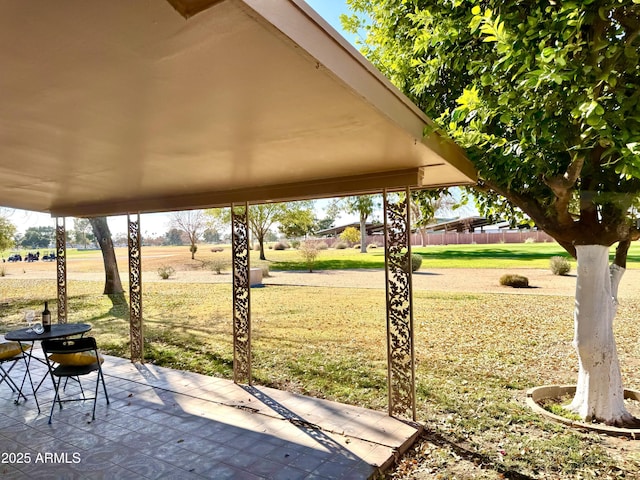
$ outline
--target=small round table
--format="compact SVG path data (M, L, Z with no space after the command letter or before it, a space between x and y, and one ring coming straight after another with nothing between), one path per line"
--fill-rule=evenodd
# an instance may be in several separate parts
M31 342L31 348L26 351L25 361L26 367L25 375L23 378L21 386L19 390L22 392L27 375L29 376L38 411L40 414L40 406L36 395L38 390L44 381L47 375L42 378L34 390L29 369L33 358L47 365L44 361L37 357L33 357L33 346L36 341L41 341L47 339L53 339L66 337L83 334L91 330L92 326L84 323L68 323L66 324L52 324L50 332L37 333L31 328L25 328L7 332L4 336L6 340L22 342Z
M14 341L31 342L40 341L46 339L53 339L66 337L76 335L83 334L91 330L91 325L82 323L69 323L65 324L51 324L51 331L38 334L31 329L25 328L7 332L4 336L6 340Z

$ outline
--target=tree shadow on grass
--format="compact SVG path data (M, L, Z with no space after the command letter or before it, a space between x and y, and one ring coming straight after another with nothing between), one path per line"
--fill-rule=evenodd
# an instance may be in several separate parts
M126 298L123 291L116 294L107 294L112 304L111 309L104 315L100 317L102 318L110 316L127 320L129 319L129 306Z

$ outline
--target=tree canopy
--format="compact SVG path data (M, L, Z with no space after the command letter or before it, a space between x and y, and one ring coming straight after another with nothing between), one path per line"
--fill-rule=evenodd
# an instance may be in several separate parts
M0 253L11 248L14 246L14 237L16 233L16 227L6 218L0 215Z
M307 236L317 228L317 219L314 213L312 201L302 201L298 202L289 202L278 217L279 231L287 238L298 238Z
M542 2L456 0L449 2L414 0L347 0L355 14L342 20L348 30L366 33L362 52L436 122L435 127L464 147L479 172L480 207L483 213L519 208L574 256L576 244L611 245L619 241L626 245L640 235L635 222L640 184L640 6L637 0Z
M314 227L315 222L312 210L314 202L306 201L299 202L271 203L249 206L249 213L248 217L249 227L254 239L258 241L260 252L260 259L265 261L264 243L272 228L279 223L282 233L293 236L302 236L311 231ZM211 222L214 226L223 228L231 223L231 212L229 208L206 210Z
M39 226L35 227L28 227L20 241L21 246L28 248L48 248L55 244L55 231L53 227L49 226Z

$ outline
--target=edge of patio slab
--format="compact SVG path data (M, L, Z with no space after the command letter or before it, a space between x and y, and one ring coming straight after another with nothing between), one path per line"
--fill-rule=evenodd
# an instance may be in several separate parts
M371 466L371 475L367 478L377 478L395 464L399 459L416 441L425 428L420 423L389 416L384 412L262 386L237 385L231 380L161 367L151 364L134 364L126 359L107 356L113 363L111 370L105 375L117 377L125 371L129 372L126 376L128 380L155 388L172 390L177 393L241 412L261 415L296 425L303 429L316 429L333 438L336 443L347 449L353 448L352 453ZM166 383L166 374L173 375L179 371L183 381ZM209 381L218 384L218 389L207 388ZM196 394L194 387L201 390ZM223 389L221 383L227 384ZM162 371L165 375L158 375Z

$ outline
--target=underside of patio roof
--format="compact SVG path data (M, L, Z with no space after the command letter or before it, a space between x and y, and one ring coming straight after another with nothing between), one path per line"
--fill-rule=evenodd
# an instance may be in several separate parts
M182 0L160 1L4 0L0 17L0 205L50 213L55 216L89 216L211 207L246 201L253 203L376 192L384 188L444 186L474 183L476 173L458 146L436 134L422 135L430 120L380 74L362 56L301 0Z

